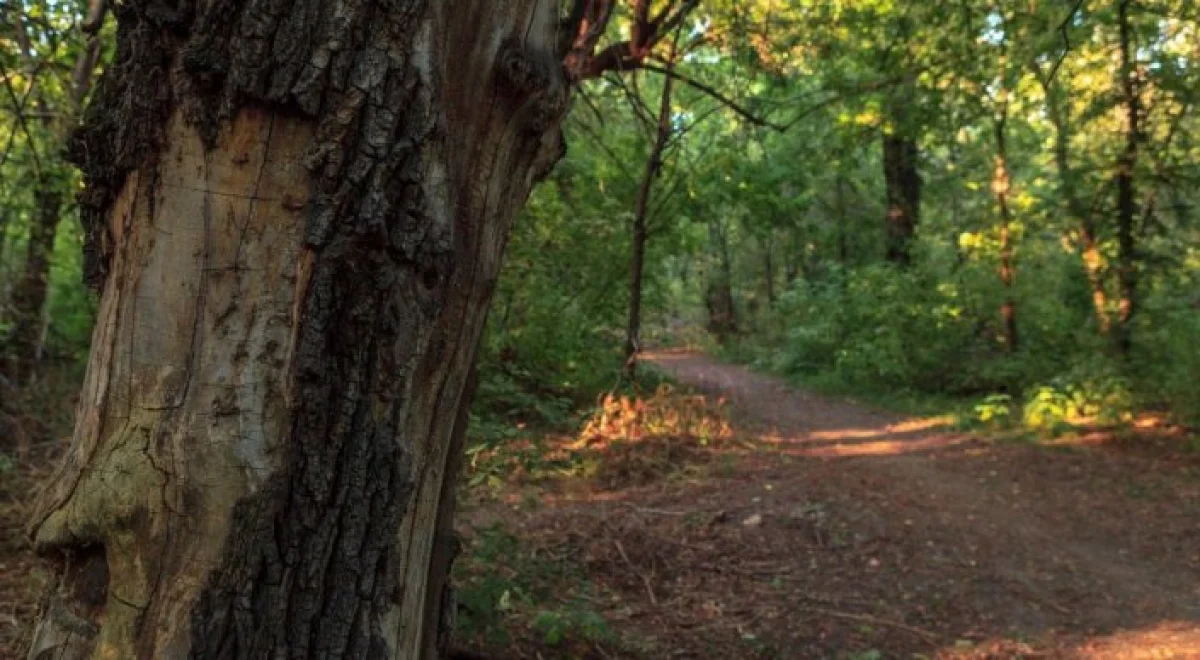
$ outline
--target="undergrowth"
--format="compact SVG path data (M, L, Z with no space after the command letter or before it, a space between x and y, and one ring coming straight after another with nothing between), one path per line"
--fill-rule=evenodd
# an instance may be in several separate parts
M998 298L974 280L983 274L966 268L944 274L928 264L910 271L877 265L832 273L826 280L797 284L752 324L752 329L722 346L721 356L779 375L795 384L827 394L851 397L901 413L925 415L955 413L961 427L1016 430L1048 438L1084 427L1122 428L1144 413L1164 414L1173 424L1194 425L1200 421L1200 397L1190 384L1200 366L1200 353L1192 346L1200 325L1200 312L1177 305L1170 291L1149 297L1134 328L1134 353L1123 357L1095 328L1089 307L1085 304L1051 305L1045 302L1036 280L1016 290L1021 341L1014 350L1006 346L997 320Z
M645 485L655 482L721 472L723 451L736 445L723 403L677 389L646 369L646 379L621 391L607 393L586 411L579 411L573 430L509 426L509 431L472 435L462 489L468 505L459 522L465 549L453 568L458 602L457 643L494 652L515 649L540 648L552 657L593 657L595 647L636 652L643 642L616 635L602 612L612 606L612 597L584 571L577 549L568 543L550 547L534 538L518 537L511 517L514 512L536 509L547 494L571 491L584 500L591 494ZM496 503L489 510L509 511L498 520L473 521L471 504Z
M614 643L615 637L606 620L594 610L598 589L586 577L580 566L570 558L568 553L559 554L552 548L531 547L501 525L497 524L473 531L466 540L468 551L454 563L454 573L458 608L456 622L459 642L489 648L501 648L513 645L521 637L567 653L574 647Z

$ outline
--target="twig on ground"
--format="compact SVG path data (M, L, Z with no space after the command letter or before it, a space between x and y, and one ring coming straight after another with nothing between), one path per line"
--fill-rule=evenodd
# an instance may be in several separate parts
M935 642L939 640L938 636L932 632L910 626L900 622L876 617L869 615L846 612L817 607L808 606L801 609L812 613L864 623L890 627L921 637L931 642Z
M654 606L658 606L658 601L653 589L650 581L645 574L638 570L631 561L619 540L614 540L614 545L623 559L634 573L638 575L645 587L651 602Z
M685 516L695 512L687 511L673 511L653 508L641 507L628 502L617 502L617 503L641 513L675 516Z

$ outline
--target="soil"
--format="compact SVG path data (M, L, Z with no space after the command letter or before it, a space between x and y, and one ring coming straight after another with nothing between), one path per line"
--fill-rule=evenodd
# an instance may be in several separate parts
M689 352L658 352L645 358L682 383L732 403L735 432L753 447L708 462L709 470L686 470L649 484L566 493L542 490L538 507L511 507L503 513L530 550L578 562L602 594L595 605L625 638L641 644L550 647L534 642L481 652L488 657L823 658L1200 658L1200 461L1155 433L1123 438L1100 430L1060 443L999 442L947 428L945 420L914 419L787 387L776 379Z
M470 658L848 658L1200 658L1200 462L1157 432L1129 436L1099 431L1053 445L998 441L949 429L941 419L914 419L787 387L776 379L689 352L659 352L645 358L682 383L731 404L734 441L625 446L621 459L653 470L621 470L614 459L603 480L586 485L506 483L506 497L466 503L460 526L468 537L487 520L503 520L520 540L522 552L578 567L596 589L587 602L614 628L620 641L549 641L528 631L502 646L477 645ZM36 569L20 536L26 496L35 473L0 490L0 658L19 658L37 592Z

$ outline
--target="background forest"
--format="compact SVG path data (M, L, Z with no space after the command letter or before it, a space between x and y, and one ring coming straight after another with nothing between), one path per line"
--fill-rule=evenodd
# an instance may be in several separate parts
M964 0L953 2L870 0L710 0L695 3L686 20L635 70L586 82L565 124L569 151L516 220L478 360L480 384L472 411L468 480L473 487L546 467L542 435L573 432L595 421L611 392L651 396L663 374L635 367L637 352L685 345L828 394L853 396L903 413L954 414L954 427L1056 436L1090 425L1129 430L1148 417L1186 429L1200 421L1200 9L1190 0ZM112 57L112 26L90 23L81 2L7 0L0 4L0 484L15 494L25 465L36 474L67 437L96 309L78 217L72 137L94 80ZM533 619L542 641L603 627L585 615ZM515 588L506 582L465 592L484 624ZM611 28L616 40L631 28L630 16L620 15ZM485 553L510 537L484 536Z

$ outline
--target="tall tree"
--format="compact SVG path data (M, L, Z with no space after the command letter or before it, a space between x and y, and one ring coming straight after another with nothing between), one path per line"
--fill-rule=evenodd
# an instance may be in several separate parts
M643 280L648 232L647 222L653 185L661 170L663 156L673 132L672 126L671 105L673 78L676 57L674 51L669 59L664 77L659 106L649 151L637 192L633 217L630 277L630 302L626 335L624 369L626 378L632 380L635 375L637 355L641 348L641 338Z
M1117 198L1117 274L1120 295L1117 321L1117 348L1123 354L1127 356L1132 347L1132 321L1138 304L1136 243L1135 228L1137 209L1137 193L1134 179L1138 161L1141 137L1140 120L1140 94L1135 52L1134 29L1131 23L1131 0L1117 0L1119 42L1118 53L1120 62L1119 73L1120 96L1124 114L1123 135L1125 144L1119 159L1116 176Z
M43 333L43 310L48 293L51 256L61 216L68 203L70 178L63 173L62 153L69 135L77 121L99 59L101 45L98 37L80 41L68 37L71 15L17 2L6 9L5 14L19 51L22 75L29 83L24 104L19 100L5 71L5 83L15 122L24 131L25 147L32 157L33 199L23 271L13 288L10 313L11 329L3 339L6 364L0 366L13 384L21 384L31 377L40 350ZM61 84L51 79L56 68L64 68L70 75ZM35 23L24 14L28 8L36 8L41 18ZM60 49L69 53L65 58L56 53Z
M911 260L911 245L919 221L921 189L922 183L918 168L919 151L916 140L897 129L885 133L882 139L883 159L883 168L886 196L886 210L885 223L887 235L887 260L905 267Z
M1078 252L1089 287L1093 311L1099 332L1107 334L1110 324L1107 293L1104 280L1104 261L1100 247L1100 237L1094 211L1085 203L1079 189L1079 179L1071 161L1070 145L1071 141L1071 123L1070 104L1066 102L1061 87L1050 78L1050 70L1035 59L1031 61L1033 73L1043 93L1046 115L1053 133L1053 161L1057 178L1057 189L1068 216L1076 226L1079 234Z
M1000 310L1004 329L1003 336L1006 349L1013 353L1018 347L1018 337L1016 313L1016 304L1013 293L1013 282L1015 274L1012 213L1011 206L1012 181L1008 145L1009 120L1011 101L1011 83L1009 43L1011 36L1011 23L1003 3L997 2L994 12L997 18L999 35L997 46L996 92L992 100L993 110L993 134L996 146L992 182L992 191L995 197L999 220L998 232L1000 265L999 271L1004 297Z
M455 544L450 523L472 363L513 214L562 153L560 126L572 81L638 59L695 4L668 2L646 16L634 39L595 51L613 12L612 2L578 0L564 18L552 0L430 2L425 0L350 0L334 6L319 1L209 0L188 4L132 0L112 5L118 22L117 51L71 148L87 182L81 201L88 277L103 292L70 452L40 500L31 529L35 548L56 562L55 580L33 640L31 658L433 658L443 648L453 609L446 582Z

